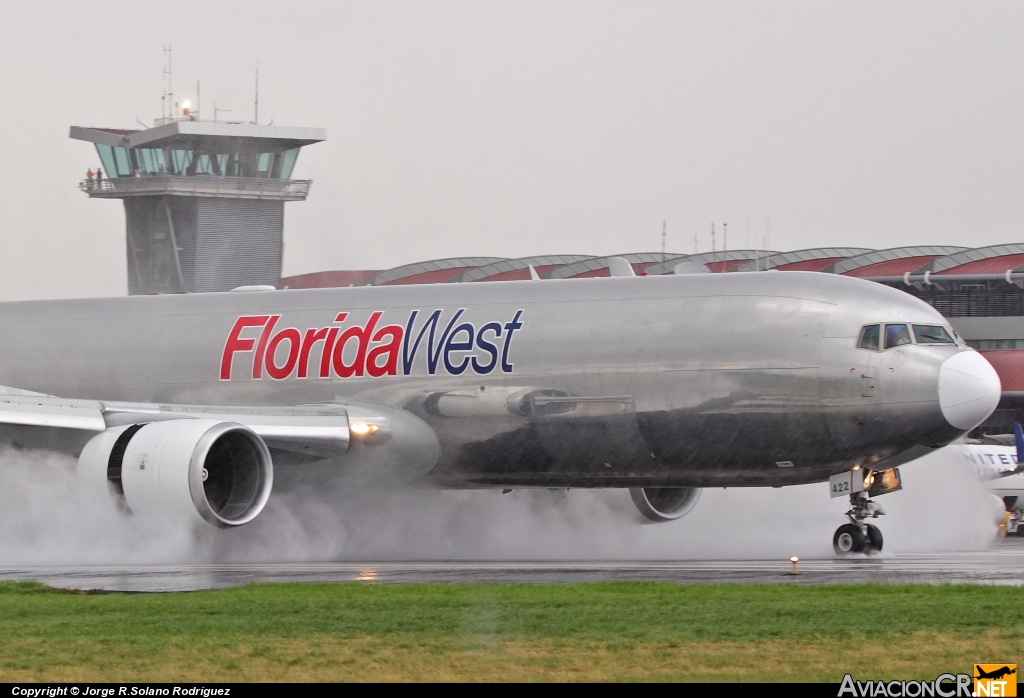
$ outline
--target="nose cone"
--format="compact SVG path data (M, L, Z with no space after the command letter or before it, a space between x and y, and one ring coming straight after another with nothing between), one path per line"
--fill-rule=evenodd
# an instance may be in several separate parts
M939 401L944 418L956 429L970 430L982 422L995 410L1001 395L1001 381L990 363L980 354L974 351L964 351L950 357L941 365L938 382Z

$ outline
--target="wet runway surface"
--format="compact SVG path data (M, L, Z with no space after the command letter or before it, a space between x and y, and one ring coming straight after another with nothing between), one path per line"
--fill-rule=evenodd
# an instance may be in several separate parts
M800 560L794 575L789 560L557 561L432 561L182 565L9 568L0 570L0 580L32 580L63 588L125 592L158 592L218 589L258 582L466 583L471 582L522 583L557 583L625 580L662 581L692 584L718 582L815 584L871 582L908 583L970 583L1012 585L1024 585L1024 541L1007 540L981 552L888 555L842 559L837 558Z

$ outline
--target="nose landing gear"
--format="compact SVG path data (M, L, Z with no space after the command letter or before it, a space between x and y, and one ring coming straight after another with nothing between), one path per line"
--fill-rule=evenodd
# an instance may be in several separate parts
M862 491L850 495L851 508L846 514L850 522L839 527L836 531L833 538L833 546L836 553L842 555L857 553L880 552L883 546L883 538L879 529L875 525L863 523L868 518L876 518L885 513L878 504L868 498L868 492Z
M850 522L839 527L833 536L833 548L838 555L846 555L854 553L881 552L883 545L882 534L876 526L865 523L865 519L876 518L884 513L880 506L869 498L897 491L902 489L901 479L897 468L875 471L856 465L852 470L834 475L830 479L830 487L833 498L849 494L851 508L845 513Z

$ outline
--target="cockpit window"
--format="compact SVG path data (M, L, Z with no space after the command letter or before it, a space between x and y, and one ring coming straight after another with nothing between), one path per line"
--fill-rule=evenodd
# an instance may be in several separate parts
M885 348L887 349L898 346L913 343L907 324L887 324L885 327Z
M929 325L915 325L913 327L916 342L920 344L955 344L954 340L943 326Z
M864 326L861 331L857 347L877 351L880 346L880 324L869 325Z

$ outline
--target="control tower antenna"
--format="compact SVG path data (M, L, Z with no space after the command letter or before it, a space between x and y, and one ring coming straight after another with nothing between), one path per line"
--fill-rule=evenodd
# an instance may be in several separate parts
M667 223L667 221L663 220L662 240L661 257L661 262L665 262L666 250Z
M723 253L727 251L727 223L723 223Z
M259 93L259 85L258 64L257 60L255 71L255 91L254 114L254 119L253 124L258 126L258 115Z
M170 42L163 45L163 51L165 63L163 71L165 82L164 94L162 98L162 121L175 116L174 112L172 78L172 46Z

